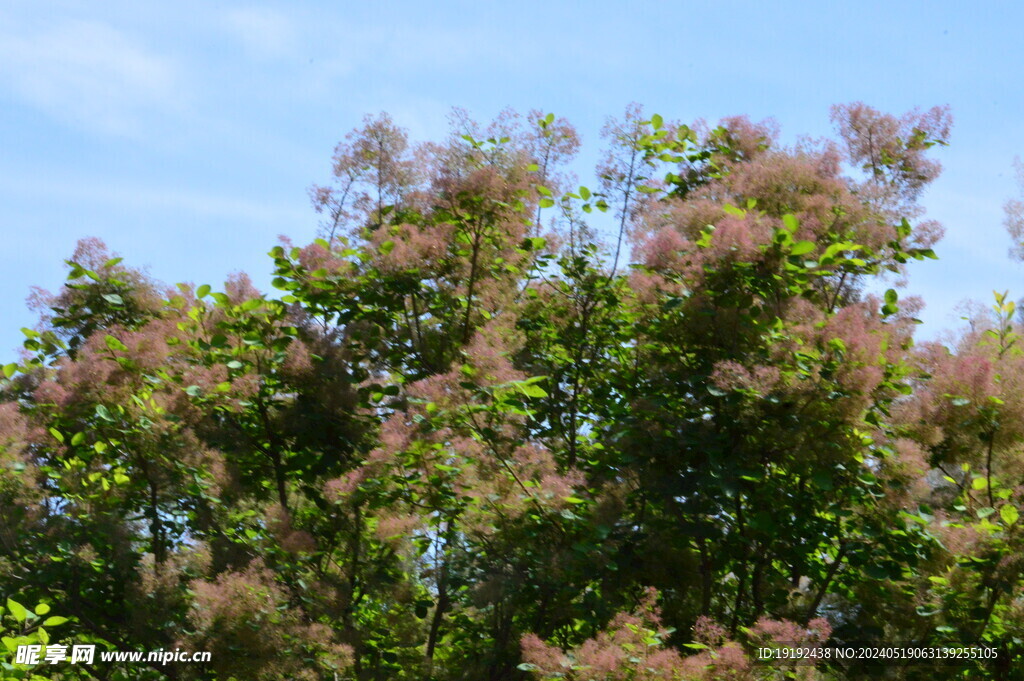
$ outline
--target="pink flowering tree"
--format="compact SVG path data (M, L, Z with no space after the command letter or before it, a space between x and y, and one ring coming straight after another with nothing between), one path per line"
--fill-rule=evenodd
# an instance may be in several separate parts
M323 224L319 238L304 246L285 240L270 251L276 294L260 292L240 273L220 287L159 284L86 239L70 258L68 282L57 294L34 293L41 320L0 384L0 594L19 602L50 603L69 619L61 629L113 649L209 649L210 663L97 669L96 678L249 679L649 679L874 678L872 668L760 663L755 649L843 642L1003 642L1021 634L1019 523L1022 423L1018 331L1007 298L954 344L913 346L915 300L899 298L897 281L910 261L930 259L942 229L926 218L918 199L940 168L931 151L947 139L951 120L943 107L894 117L856 103L832 109L838 139L780 144L778 126L741 117L682 125L632 107L605 127L606 146L593 188L578 185L567 169L580 144L571 124L552 115L504 113L487 126L456 110L450 139L417 145L385 115L368 118L335 149L332 177L310 193ZM949 672L995 679L993 668L971 663Z

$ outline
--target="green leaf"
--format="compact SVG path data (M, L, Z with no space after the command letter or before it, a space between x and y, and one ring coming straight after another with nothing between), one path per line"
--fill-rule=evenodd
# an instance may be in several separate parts
M24 622L26 619L29 611L21 604L9 598L6 601L8 609L18 622Z
M43 626L57 626L65 623L69 621L68 618L60 616L55 616L47 618L43 623Z
M51 608L48 604L42 603L38 604L34 610L35 614L40 616L45 615L49 612Z
M658 114L654 114L651 119L651 124L654 129L657 130L663 127L663 117Z
M883 566L878 564L870 564L864 569L867 576L876 580L883 580L889 578L889 570Z
M902 218L900 225L896 226L897 233L900 238L904 238L910 235L912 228L910 224L906 218Z
M783 223L785 227L789 232L794 233L796 232L799 226L799 223L796 217L791 214L787 214L782 217Z
M810 241L801 241L794 244L790 252L790 255L797 256L803 255L812 252L815 248L814 242Z
M195 293L196 297L200 299L203 298L210 293L211 287L205 284L197 288Z
M114 420L109 411L105 405L97 405L95 412L97 416L102 420L110 422L113 422Z
M65 441L63 434L55 428L52 427L48 429L51 435L59 442L63 444Z
M538 205L542 208L546 208L550 207L554 205L554 201L549 198L541 198Z
M116 294L103 294L102 298L114 305L124 305L124 300L120 295Z
M1008 526L1014 525L1017 521L1019 517L1019 512L1012 504L1004 504L1000 509L1000 516L1005 524Z
M991 507L985 507L977 509L976 513L979 518L986 518L990 516L995 513L995 509Z
M14 363L9 363L3 367L3 371L4 375L8 378L12 378L17 371L18 366Z
M105 337L105 343L108 348L113 351L127 351L128 349L126 345L114 336L108 334Z
M73 435L71 441L71 446L77 446L81 444L85 439L85 432L78 432Z
M538 386L527 384L525 385L521 384L519 388L522 393L528 397L539 398L547 397L548 393Z
M379 252L385 255L389 254L394 248L395 244L393 240L389 240L381 243L378 248Z

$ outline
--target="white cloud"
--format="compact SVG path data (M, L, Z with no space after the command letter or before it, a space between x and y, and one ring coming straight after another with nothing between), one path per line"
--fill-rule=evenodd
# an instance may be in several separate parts
M182 91L178 69L174 62L135 43L129 36L107 24L95 21L68 21L37 31L0 29L0 87L7 87L19 98L59 120L110 134L139 135L143 117L152 112L181 108Z
M192 188L157 187L111 179L59 177L46 184L37 178L20 176L13 172L0 171L2 182L2 194L11 194L20 198L97 207L106 213L141 214L152 211L200 220L228 220L259 225L273 225L314 224L317 217L305 198L299 194L294 202L278 202L262 200L251 196L230 196L206 192Z
M263 57L279 56L290 52L294 46L296 33L293 24L285 15L271 9L250 7L230 10L223 15L223 26L252 56Z

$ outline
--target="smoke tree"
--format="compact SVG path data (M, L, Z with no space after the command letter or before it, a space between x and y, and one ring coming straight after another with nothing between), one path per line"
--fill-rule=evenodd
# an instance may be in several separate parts
M323 233L304 247L284 241L271 251L275 293L261 293L240 273L221 287L159 284L88 239L71 255L65 288L32 295L41 318L0 387L0 595L51 606L67 618L58 635L112 649L209 649L210 663L56 668L60 679L645 679L876 678L870 666L760 664L754 648L839 641L1004 643L1022 635L1020 537L1021 349L1008 300L951 346L912 343L916 302L878 284L914 260L931 259L940 232L918 202L940 169L929 150L949 137L950 114L942 107L897 117L854 103L832 108L838 139L780 144L776 124L732 116L716 125L671 123L634 106L605 127L606 149L594 187L577 186L567 168L581 144L571 124L552 115L507 113L485 126L456 110L449 140L416 144L386 116L370 117L335 149L332 177L310 191ZM996 679L999 667L968 660L948 673ZM906 667L901 678L926 678L934 669Z

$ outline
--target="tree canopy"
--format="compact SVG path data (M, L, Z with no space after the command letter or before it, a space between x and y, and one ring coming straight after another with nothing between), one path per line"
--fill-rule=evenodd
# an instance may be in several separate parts
M323 233L305 247L285 241L271 250L275 293L262 293L241 273L220 287L160 284L89 239L79 242L63 289L32 296L42 318L0 383L0 583L7 654L24 641L93 642L102 649L211 651L209 663L50 665L4 664L3 678L278 680L696 680L881 678L867 661L765 664L755 659L756 647L851 642L993 645L1000 660L962 660L942 668L949 678L1006 678L1024 630L1021 506L1024 501L1024 364L1012 302L1003 295L950 344L912 342L918 300L900 297L894 284L910 261L932 259L942 229L923 215L921 192L941 171L931 149L948 140L951 120L945 107L893 116L858 103L832 108L837 138L780 144L776 124L739 117L682 125L632 107L605 127L606 149L593 187L579 186L567 169L581 145L571 124L552 115L506 113L485 127L456 110L449 140L416 144L385 115L370 117L335 149L332 177L310 191ZM936 668L893 662L886 678L933 679Z

